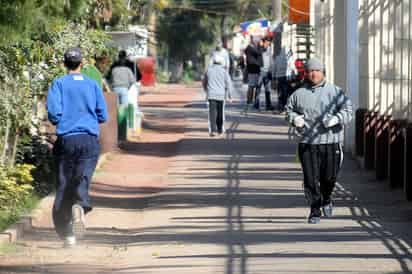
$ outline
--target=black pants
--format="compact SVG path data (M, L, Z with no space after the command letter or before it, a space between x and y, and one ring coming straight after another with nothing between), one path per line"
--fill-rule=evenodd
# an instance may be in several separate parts
M320 209L320 207L331 202L331 197L343 159L343 153L339 143L314 145L300 143L298 149L299 158L301 163L304 177L304 187L305 195L312 209Z
M253 102L256 96L256 87L253 87L249 86L247 92L247 105L251 105Z
M282 110L283 110L286 105L288 97L289 97L289 84L286 77L280 77L276 80L278 81L277 87L278 93L278 99L279 109Z
M209 102L209 132L212 133L223 133L224 111L224 101L220 100L208 100Z
M86 134L78 134L58 138L53 149L57 165L57 180L56 193L53 208L53 220L57 234L61 237L73 236L71 227L72 219L71 207L75 204L81 205L86 213L92 209L90 204L89 193L90 182L95 169L100 151L100 146L97 137Z

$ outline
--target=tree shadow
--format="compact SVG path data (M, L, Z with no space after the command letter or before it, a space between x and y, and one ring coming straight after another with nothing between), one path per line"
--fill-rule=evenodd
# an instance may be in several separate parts
M253 115L246 117L233 111L228 119L228 132L225 139L195 138L189 137L176 142L148 144L128 144L123 148L125 153L169 157L174 156L178 152L168 175L170 182L166 189L148 189L128 186L116 188L116 181L113 186L98 184L97 194L92 197L95 205L103 210L111 208L134 211L141 210L150 217L152 213L162 210L165 214L164 224L147 226L142 228L90 227L84 240L84 245L120 246L141 247L166 245L177 242L189 246L189 251L169 255L157 256L155 264L111 268L113 272L148 271L158 273L173 270L200 274L207 260L213 260L214 267L222 265L225 274L274 273L276 259L297 261L308 260L313 264L326 259L357 260L392 260L399 264L401 271L388 273L410 273L411 243L410 226L411 206L399 207L400 202L394 197L389 197L385 191L375 186L371 189L372 182L368 182L351 160L346 160L340 181L335 192L335 204L337 208L349 208L350 215L336 215L326 222L339 222L340 226L312 226L306 224L306 209L301 215L291 214L277 215L279 210L305 208L306 204L301 188L296 186L302 179L300 168L295 161L295 146L282 134L273 131L272 126L285 124L281 117L270 115ZM41 266L32 265L2 266L2 270L20 273L31 272L40 274L45 268L62 274L73 265L46 265ZM336 244L356 243L359 250L321 252L315 247ZM29 236L39 242L56 237L51 229L37 228ZM190 246L222 246L221 252L190 251ZM353 265L344 270L338 265L330 265L331 272L358 273L368 270L360 268L353 272ZM380 242L386 250L361 250L371 242ZM192 118L198 122L205 118L205 114L197 111L195 105ZM314 245L311 253L296 247L301 245ZM260 135L261 126L274 134L272 139L265 134ZM256 251L255 246L270 245L273 251L262 250ZM245 131L253 133L256 128L257 138L245 137ZM78 266L99 271L95 265ZM261 211L261 215L249 213L251 208ZM223 209L222 214L217 214L210 209ZM297 269L283 272L299 273ZM112 194L119 197L109 197L105 194ZM195 123L193 133L199 128ZM317 273L327 272L320 269Z

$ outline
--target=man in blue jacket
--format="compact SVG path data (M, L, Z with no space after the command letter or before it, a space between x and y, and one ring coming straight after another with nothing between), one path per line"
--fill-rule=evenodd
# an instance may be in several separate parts
M82 54L79 48L69 48L64 55L64 64L68 71L67 74L54 80L48 92L47 101L48 118L56 128L57 139L53 149L57 166L57 177L56 194L53 209L53 219L56 232L64 241L65 246L74 246L77 238L81 238L85 231L84 215L92 209L89 198L89 188L91 179L95 169L100 151L99 138L99 124L107 121L107 106L101 89L95 80L81 74Z
M295 129L298 134L299 141L298 152L304 176L304 186L305 194L311 208L308 220L309 223L319 223L321 215L321 207L325 217L332 217L332 194L343 159L343 154L342 149L344 125L348 123L352 118L353 114L351 102L342 89L331 83L326 82L325 77L325 68L323 63L317 58L313 58L308 60L305 66L307 81L305 85L294 92L288 100L286 105L287 119Z

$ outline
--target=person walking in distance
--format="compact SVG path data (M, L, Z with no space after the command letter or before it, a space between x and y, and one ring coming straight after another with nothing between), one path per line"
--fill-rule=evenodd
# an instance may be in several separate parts
M322 207L324 217L331 217L333 204L332 195L340 168L342 164L343 158L342 146L344 125L348 123L352 118L353 114L351 101L345 94L341 88L325 80L325 68L323 63L317 58L313 58L308 60L305 66L307 80L304 86L295 91L288 100L286 106L287 120L295 129L299 139L298 150L298 154L301 164L304 177L304 188L305 194L310 206L310 213L308 219L308 223L320 223L321 209Z
M206 93L206 100L208 101L209 113L209 135L212 137L216 136L216 133L219 137L223 136L224 130L224 125L225 117L224 113L225 105L225 100L227 99L231 100L232 84L230 76L228 72L224 66L225 60L221 55L213 55L213 64L209 66L205 74L203 81L203 87Z
M81 74L82 54L79 48L69 48L64 55L64 63L69 73L54 80L48 92L47 99L47 105L48 117L52 124L56 126L57 139L54 145L53 150L57 166L57 178L56 193L52 213L56 232L64 241L64 245L69 247L76 244L76 238L81 238L85 231L85 214L92 209L89 197L89 187L98 159L100 151L99 138L99 123L105 122L108 116L106 103L101 89L95 80Z
M290 81L293 77L295 70L294 63L292 60L293 51L287 47L283 47L280 52L275 58L273 66L273 79L275 79L277 83L278 101L278 109L280 113L283 113L285 109L284 109L288 98L290 94Z
M215 49L210 55L210 61L209 65L213 65L214 61L214 56L216 55L220 55L223 59L224 61L223 66L229 73L230 65L230 56L228 50L226 49L226 45L223 44L221 40L217 40L219 41L216 41L216 45Z
M255 108L260 110L260 94L261 88L263 85L265 92L265 96L266 110L274 110L271 101L271 87L272 71L271 73L272 65L272 53L270 49L270 42L269 38L265 38L261 40L261 48L260 48L262 56L263 66L261 67L259 83L256 91L255 102Z
M118 93L118 104L122 106L127 106L128 102L128 91L131 86L135 83L137 79L130 67L134 66L127 59L126 51L120 50L118 56L118 60L113 64L108 73L107 78L114 92Z
M260 74L261 68L263 65L262 54L258 46L259 40L260 42L260 37L256 36L251 36L251 42L245 50L246 58L246 65L248 81L247 102L247 108L252 105L256 97L257 93L257 89L259 85Z

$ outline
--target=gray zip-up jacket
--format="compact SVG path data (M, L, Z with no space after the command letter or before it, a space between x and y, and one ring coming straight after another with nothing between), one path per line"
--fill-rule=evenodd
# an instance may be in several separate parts
M342 143L344 138L343 133L343 126L351 120L353 115L352 104L350 100L344 93L342 89L330 83L324 81L315 87L307 84L293 93L288 100L286 107L287 116L286 119L292 124L297 115L304 115L305 124L303 128L296 128L296 132L300 143L315 144L321 144ZM323 122L333 116L338 117L339 123L331 128L326 128Z
M126 88L130 88L131 85L136 82L135 76L134 75L130 68L129 68L125 66L117 66L112 69L111 74L111 78L110 80L112 88L119 87Z
M206 100L218 100L223 101L227 98L231 98L232 88L232 83L229 74L223 65L217 64L213 64L208 67L203 80L203 87L206 93Z

